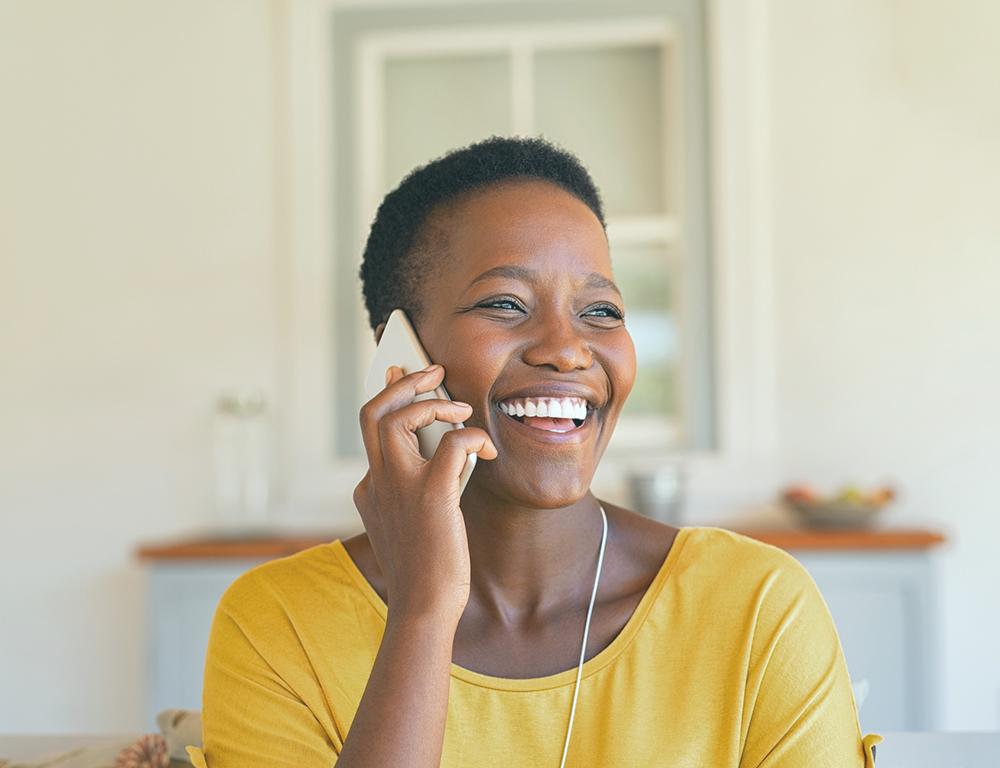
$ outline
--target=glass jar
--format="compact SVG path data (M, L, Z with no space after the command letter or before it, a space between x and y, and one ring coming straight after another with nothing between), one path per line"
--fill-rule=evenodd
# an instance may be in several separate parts
M263 528L270 520L270 425L265 393L260 390L227 390L217 400L213 426L215 477L215 499L217 518L224 529Z
M634 509L642 514L670 525L679 526L683 524L682 517L684 482L684 474L680 463L666 463L644 469L630 472L627 479L631 502Z

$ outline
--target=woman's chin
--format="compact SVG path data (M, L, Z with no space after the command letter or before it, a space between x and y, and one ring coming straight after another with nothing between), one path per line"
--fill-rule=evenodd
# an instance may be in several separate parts
M474 473L469 485L469 491L476 485L494 496L508 500L521 506L539 509L558 509L570 506L581 500L589 493L593 473L580 473L578 466L571 472L567 470L556 472L552 468L538 467L535 471L515 477L503 467L495 467L500 472L488 471L477 479Z

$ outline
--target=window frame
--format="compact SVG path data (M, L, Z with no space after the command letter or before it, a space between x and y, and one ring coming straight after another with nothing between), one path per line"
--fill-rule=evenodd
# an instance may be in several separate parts
M510 58L512 72L509 102L512 106L514 135L534 135L532 57L540 52L654 45L662 50L662 112L665 167L662 174L665 196L671 203L669 211L658 215L606 215L613 262L616 247L637 244L670 248L669 265L674 287L670 301L682 340L677 364L679 411L676 418L621 417L607 454L622 457L649 452L676 452L680 445L710 447L714 441L711 396L699 400L698 391L713 391L710 344L693 332L708 313L678 285L691 279L693 291L710 304L710 292L701 277L709 266L710 254L706 243L700 242L701 251L685 247L686 235L704 229L705 202L695 200L692 222L685 214L684 176L693 172L691 168L682 168L680 160L685 156L685 110L682 41L674 22L663 16L625 16L596 19L492 23L378 29L359 35L355 60L358 87L352 107L357 120L351 150L359 158L354 176L359 204L355 225L357 234L365 236L383 196L384 165L384 75L388 61L403 58L500 54ZM358 335L354 342L358 369L367 370L374 351L366 313L359 301L355 318ZM334 437L343 454L349 454L351 448L339 433ZM357 389L342 394L349 400L357 400ZM342 291L338 301L346 303L353 299ZM357 254L364 245L357 237Z
M767 96L766 11L764 0L750 0L745 4L710 3L706 15L707 91L711 121L705 140L710 144L710 236L713 242L711 287L716 436L714 447L646 456L642 461L605 456L594 480L595 494L621 499L627 469L669 461L682 461L686 474L688 518L716 513L773 485L775 444L772 307L773 277L770 249L768 125L764 108ZM333 12L359 3L340 0L312 0L279 6L275 53L279 84L276 138L285 142L276 152L279 210L283 211L285 239L276 251L279 273L279 367L276 390L279 519L284 525L357 524L350 491L367 469L364 457L337 457L332 439L334 377L338 363L357 366L357 349L342 357L331 334L340 311L334 306L338 281L356 280L355 274L337 273L332 257L339 233L333 205L338 168L333 145L348 116L333 113L334 71ZM399 0L392 6L418 8L417 4Z

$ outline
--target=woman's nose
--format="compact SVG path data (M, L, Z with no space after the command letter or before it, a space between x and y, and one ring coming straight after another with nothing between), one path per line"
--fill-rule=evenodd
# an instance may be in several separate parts
M557 320L538 325L536 329L536 337L532 344L525 350L524 357L525 362L533 366L549 366L561 372L590 368L593 363L593 356L588 341L574 326L571 320Z

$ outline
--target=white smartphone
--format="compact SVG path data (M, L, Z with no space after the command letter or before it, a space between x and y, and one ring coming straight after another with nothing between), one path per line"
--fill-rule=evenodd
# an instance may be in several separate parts
M390 314L377 347L376 352L365 382L366 400L370 400L385 388L385 374L390 365L399 366L406 375L421 370L432 364L403 309L396 309ZM450 430L464 428L464 424L436 421L431 425L418 429L416 433L421 455L428 460L433 456L444 434ZM463 492L476 464L477 455L473 453L468 455L460 479L460 493ZM431 391L416 396L415 401L435 398L451 400L443 384Z

